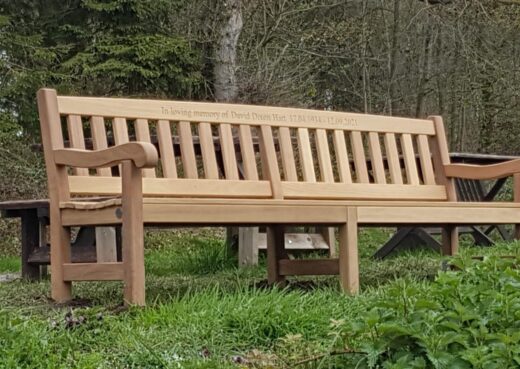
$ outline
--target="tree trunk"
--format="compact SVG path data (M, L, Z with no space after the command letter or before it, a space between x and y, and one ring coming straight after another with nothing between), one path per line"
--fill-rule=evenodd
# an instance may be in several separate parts
M238 89L236 77L236 65L237 47L238 41L243 25L241 7L241 0L228 0L226 4L228 11L229 18L222 28L220 34L215 55L214 71L215 85L215 96L218 101L232 101L236 99L238 94Z

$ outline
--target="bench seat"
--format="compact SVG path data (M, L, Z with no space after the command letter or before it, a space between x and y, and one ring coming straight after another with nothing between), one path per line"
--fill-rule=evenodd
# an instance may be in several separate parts
M267 281L282 284L288 275L319 274L339 274L343 290L354 294L359 290L358 226L434 225L442 227L443 252L449 255L456 254L458 245L457 225L515 223L520 222L520 160L485 166L451 164L442 117L435 116L425 119L405 118L327 111L261 106L194 102L60 96L51 88L38 91L38 104L50 199L51 285L53 300L64 302L70 299L72 282L80 280L123 280L125 303L145 305L144 225L194 226L267 225ZM122 263L72 263L70 251L70 227L80 225L122 225ZM285 228L289 225L338 226L339 258L326 260L289 260L284 246ZM478 203L458 202L453 178L489 179L515 175L515 203ZM105 197L93 202L84 197Z

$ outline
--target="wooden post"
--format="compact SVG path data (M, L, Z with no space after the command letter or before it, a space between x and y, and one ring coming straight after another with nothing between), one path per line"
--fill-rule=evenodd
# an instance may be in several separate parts
M21 243L22 249L21 251L22 255L21 259L22 263L21 267L22 269L22 277L34 281L40 279L40 269L38 265L28 263L28 259L34 250L39 247L40 241L40 227L39 220L37 216L37 209L27 209L21 211L21 218L22 236Z
M287 255L285 249L285 242L284 227L281 225L272 225L267 227L267 255L268 283L272 284L276 283L282 286L285 281L285 277L279 274L279 260L287 258Z
M122 165L122 245L123 259L125 274L125 284L124 295L125 303L134 305L145 306L145 281L144 258L144 237L143 214L142 177L141 170L136 167L131 161L124 161Z
M437 183L445 185L448 199L448 201L457 201L457 197L455 185L455 181L451 178L446 177L444 170L444 166L450 164L450 160L446 135L443 122L441 116L432 116L428 118L434 122L436 134L430 140L430 144ZM458 250L458 231L456 227L452 226L447 226L443 228L442 235L442 250L444 255L454 255Z
M349 294L356 294L359 290L359 271L358 246L357 208L351 207L347 207L347 222L339 227L339 267L340 281L343 291Z
M239 248L238 253L239 265L240 267L245 266L258 265L258 243L257 241L259 229L258 227L239 227Z
M95 231L96 245L96 259L97 263L108 262L116 262L117 260L116 235L116 231L114 227L96 227Z
M515 174L514 177L514 186L513 184L514 192L514 201L516 202L520 202L520 174ZM520 223L514 225L514 239L519 240L520 238Z

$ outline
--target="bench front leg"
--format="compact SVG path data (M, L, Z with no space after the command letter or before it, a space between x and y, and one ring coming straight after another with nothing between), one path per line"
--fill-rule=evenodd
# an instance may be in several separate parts
M442 251L443 255L453 256L457 254L459 246L458 233L458 229L454 226L450 225L442 228Z
M347 210L347 222L339 227L339 267L340 281L343 291L351 295L359 292L359 271L358 248L358 233L357 208L349 207Z
M144 257L144 236L143 213L142 176L141 170L131 161L123 161L122 169L122 247L124 270L125 270L124 277L124 296L125 304L145 306L145 280Z

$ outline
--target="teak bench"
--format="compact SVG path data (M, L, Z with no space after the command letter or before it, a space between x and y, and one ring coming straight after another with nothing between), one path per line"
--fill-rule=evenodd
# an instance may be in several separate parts
M38 103L50 198L52 298L61 303L71 298L71 282L89 280L123 280L125 303L141 305L145 304L143 224L195 226L262 225L268 226L268 281L281 283L287 275L320 274L339 274L343 289L352 294L358 290L358 266L357 233L358 225L439 225L443 227L443 250L448 255L457 251L457 225L515 223L520 220L520 203L483 203L457 202L453 178L496 178L520 172L520 161L516 160L497 165L479 166L450 163L442 118L414 119L287 108L193 102L59 96L52 88L38 91ZM122 224L122 263L70 263L70 226L77 226ZM284 227L290 225L339 226L339 258L322 260L288 260L284 250ZM219 136L224 164L224 176L218 173L213 138ZM199 134L202 156L196 159L192 136ZM180 136L181 156L173 153L172 134ZM102 201L82 201L81 196L108 196ZM86 136L92 139L94 150L84 150ZM150 134L157 134L159 151L150 142ZM260 155L255 154L253 139L260 143ZM245 179L239 179L238 166L244 167ZM107 137L113 137L115 145L107 148ZM416 163L415 154L420 156L420 170ZM68 138L71 148L63 148ZM234 142L234 136L239 140L238 149ZM400 165L400 156L404 157L404 165Z

